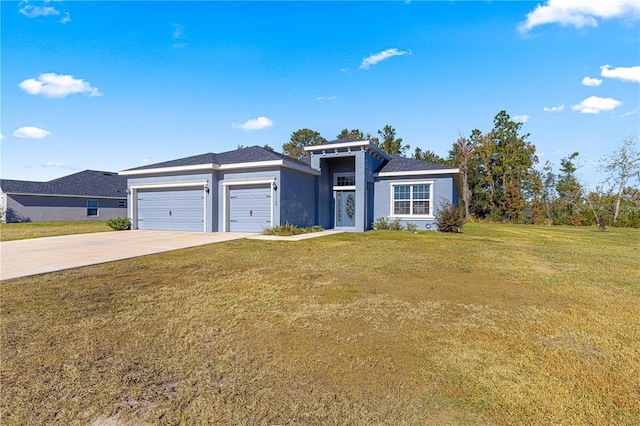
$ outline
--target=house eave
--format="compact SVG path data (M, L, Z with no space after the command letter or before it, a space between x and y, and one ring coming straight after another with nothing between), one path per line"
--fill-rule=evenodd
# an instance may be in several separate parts
M309 152L322 152L323 154L332 151L336 152L337 150L344 149L349 149L358 148L365 149L369 150L383 158L389 161L390 157L387 154L369 140L365 140L361 141L353 141L347 142L329 143L320 145L316 145L304 147L304 151Z
M216 163L207 164L184 166L180 166L134 170L125 170L118 173L123 176L142 176L163 174L198 172L217 171L226 171L246 169L263 168L282 167L291 169L313 175L320 175L320 172L312 168L287 162L283 160L270 160L268 161L248 162L224 164L214 164Z
M112 196L90 195L82 195L74 194L76 195L66 194L55 194L37 193L15 192L2 192L3 195L14 196L30 196L47 197L70 198L80 198L103 199L125 199L125 201L127 197L125 193L121 196Z

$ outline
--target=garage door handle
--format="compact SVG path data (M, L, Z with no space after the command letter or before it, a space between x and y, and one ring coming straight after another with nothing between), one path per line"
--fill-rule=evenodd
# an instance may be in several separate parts
M252 210L250 210L250 216L252 216Z
M169 216L172 216L172 211L169 211Z

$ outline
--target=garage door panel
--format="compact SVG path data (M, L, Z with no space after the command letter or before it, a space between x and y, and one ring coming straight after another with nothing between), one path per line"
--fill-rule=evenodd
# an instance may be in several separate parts
M271 185L257 185L255 186L246 186L230 187L229 192L229 230L232 232L261 232L266 228L271 227Z
M204 198L203 189L196 189L139 191L137 202L138 229L149 230L166 230L204 232Z

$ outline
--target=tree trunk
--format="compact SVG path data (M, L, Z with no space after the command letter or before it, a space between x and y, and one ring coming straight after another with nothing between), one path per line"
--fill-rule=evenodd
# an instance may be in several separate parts
M613 221L615 222L617 219L619 212L621 200L624 188L625 181L624 177L623 177L620 184L618 193L617 198Z

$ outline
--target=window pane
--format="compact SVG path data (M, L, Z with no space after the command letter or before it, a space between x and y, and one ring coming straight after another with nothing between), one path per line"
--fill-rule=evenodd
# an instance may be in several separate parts
M397 215L406 215L410 214L410 201L395 201L394 204L394 214Z
M416 215L428 215L429 213L429 201L414 201L413 204L413 214Z
M394 200L409 200L410 198L410 186L406 186L402 185L404 186L394 186Z
M355 176L338 176L336 180L337 187L338 186L355 186Z
M429 199L430 185L414 185L413 188L413 199L416 200L427 200Z
M96 200L88 200L87 203L87 207L90 208L98 208L98 201Z
M98 209L93 208L89 208L87 212L87 215L90 216L98 216Z

